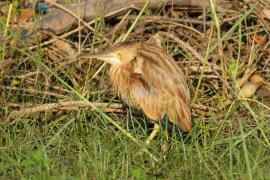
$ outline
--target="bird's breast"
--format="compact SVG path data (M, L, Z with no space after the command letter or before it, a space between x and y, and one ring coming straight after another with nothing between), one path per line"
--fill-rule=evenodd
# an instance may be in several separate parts
M130 91L130 87L132 84L132 78L131 74L128 69L125 68L120 66L112 66L110 70L110 80L111 80L114 91L118 94L117 95L124 99L128 99L129 97Z

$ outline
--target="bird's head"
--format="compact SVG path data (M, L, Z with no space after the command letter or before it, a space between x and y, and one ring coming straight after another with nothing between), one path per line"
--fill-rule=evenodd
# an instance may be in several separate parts
M90 59L95 58L103 61L112 65L117 65L130 62L132 60L133 60L136 55L137 51L141 46L141 43L135 42L122 42L113 46L109 49L101 53L93 54L83 54L78 57L79 58L85 58Z

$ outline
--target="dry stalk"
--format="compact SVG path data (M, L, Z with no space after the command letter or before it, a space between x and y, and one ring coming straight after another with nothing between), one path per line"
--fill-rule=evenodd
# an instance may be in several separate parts
M26 90L26 88L22 88L14 87L4 86L3 89L17 91L21 91L26 93L35 94L41 94L45 96L52 96L62 99L70 99L70 98L64 95L55 93L54 92L42 91L34 89L27 88Z
M105 112L111 112L109 113L118 112L123 112L124 105L119 103L101 103L93 102L92 105L91 106L88 102L84 101L64 101L66 102L50 103L38 105L34 105L30 107L21 108L21 109L17 111L13 111L9 114L13 117L18 117L27 116L33 113L40 112L47 112L56 111L63 110L61 111L72 110L77 110L81 108L91 108L89 109L94 110L92 107L92 106L93 105L101 109Z

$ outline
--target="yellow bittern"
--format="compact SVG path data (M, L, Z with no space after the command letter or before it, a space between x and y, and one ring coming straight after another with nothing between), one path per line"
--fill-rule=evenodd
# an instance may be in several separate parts
M114 89L118 96L125 100L130 104L138 108L143 110L148 117L155 122L154 129L146 142L148 144L157 133L160 127L158 122L164 120L166 116L170 122L178 126L183 131L189 131L191 128L190 99L185 77L183 73L173 59L163 50L157 46L138 42L122 42L115 45L105 52L96 54L83 54L78 57L81 58L95 58L110 64L111 66L109 75Z

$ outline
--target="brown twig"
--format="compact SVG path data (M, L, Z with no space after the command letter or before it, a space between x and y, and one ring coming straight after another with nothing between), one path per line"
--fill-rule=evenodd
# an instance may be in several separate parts
M68 99L68 97L64 95L58 94L53 92L43 91L38 90L34 89L27 88L26 90L26 88L22 88L14 87L5 86L2 88L8 90L21 91L26 93L35 94L40 94L48 96L52 96L62 99Z
M26 116L33 113L40 112L56 111L63 110L77 110L80 108L91 108L91 110L95 110L92 107L92 106L93 105L103 110L105 112L123 112L124 105L119 103L99 103L95 102L91 103L91 106L88 102L84 101L64 101L66 102L50 103L38 105L34 105L29 107L21 108L21 109L17 111L13 111L9 114L13 117L15 117L20 116L18 117Z
M201 64L204 64L205 60L206 62L205 58L202 57L201 54L200 54L192 47L185 42L181 40L177 37L171 33L165 32L160 32L158 33L162 35L170 38L179 44L181 48L182 48L190 52L199 60L200 60Z
M161 21L168 22L172 23L172 22L176 23L180 23L187 24L187 23L194 24L204 24L204 21L200 20L191 19L179 18L168 17L160 16L142 16L141 20L146 21L150 21L148 20L155 21ZM133 15L131 15L127 17L128 18L126 19L133 20L137 17ZM206 25L210 25L212 23L210 22L205 22ZM121 17L122 16L118 17L121 18Z

